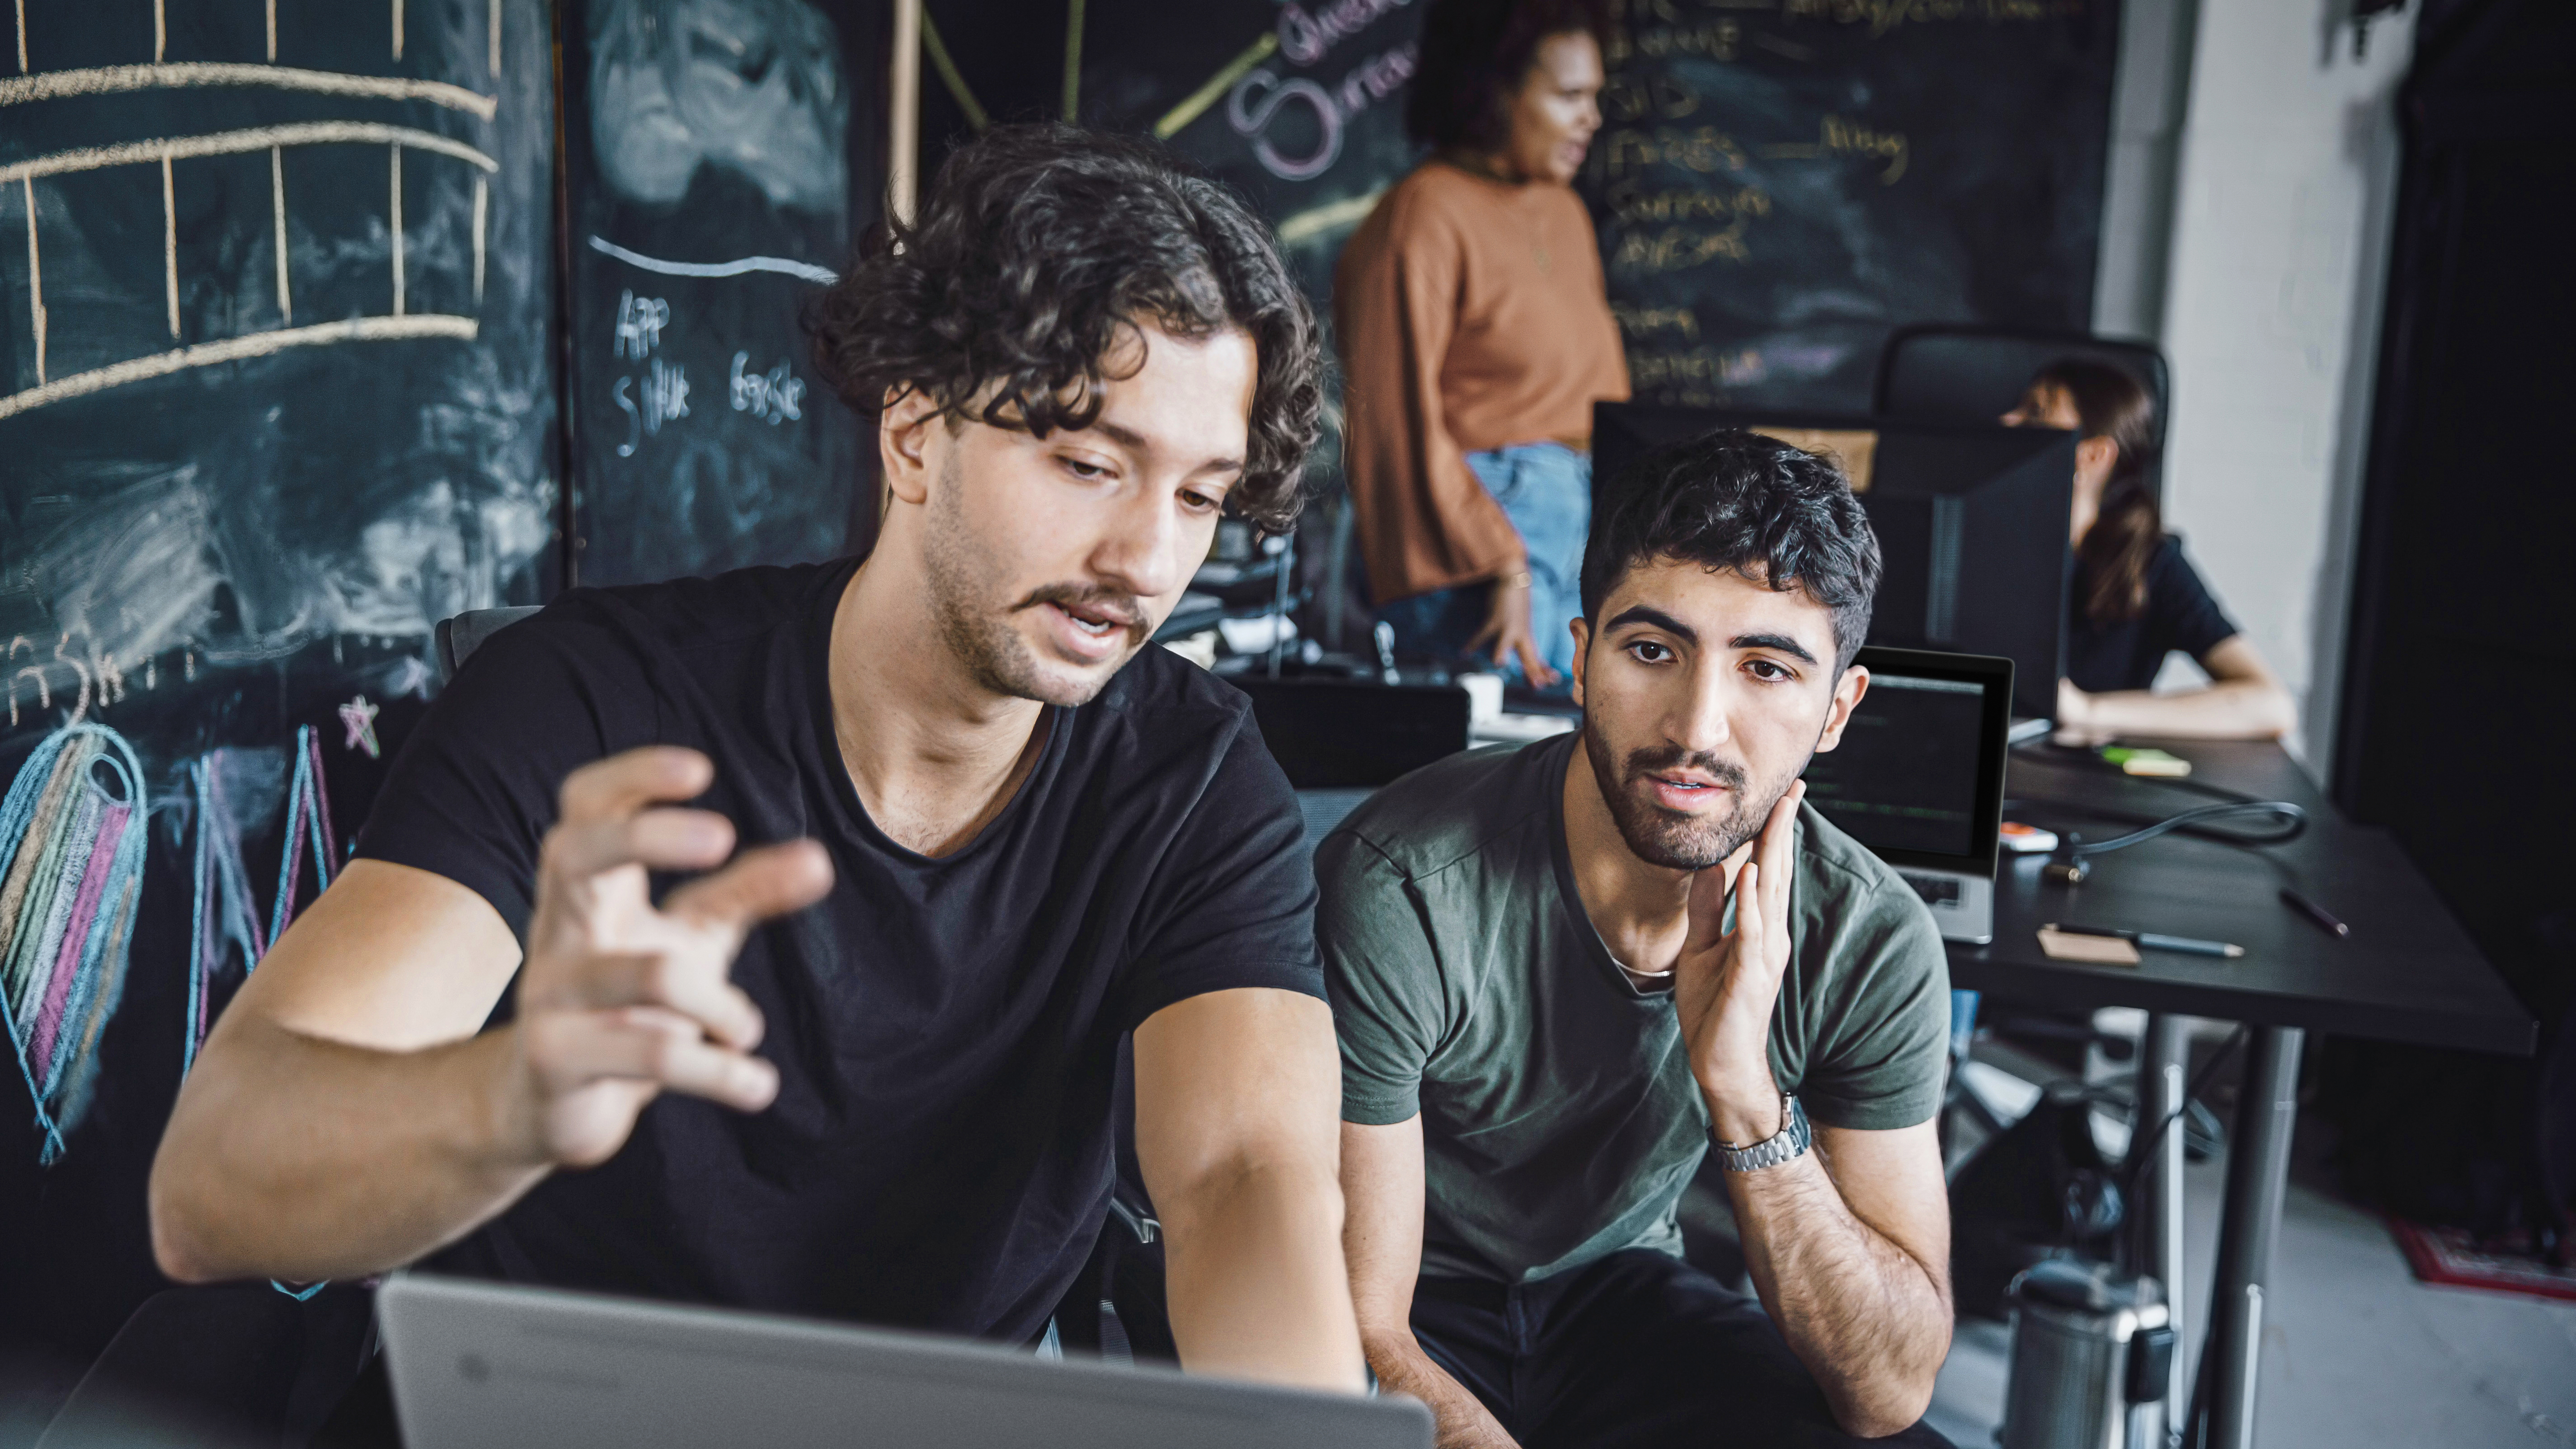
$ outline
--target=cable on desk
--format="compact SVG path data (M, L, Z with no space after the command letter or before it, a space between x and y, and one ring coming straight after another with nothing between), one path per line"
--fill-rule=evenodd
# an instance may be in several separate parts
M2303 833L2308 818L2303 808L2289 801L2248 801L2205 805L2154 821L2145 827L2106 841L2088 842L2079 834L2069 830L2043 874L2050 880L2063 884L2079 884L2089 877L2093 857L2121 850L2178 830L2190 829L2207 821L2242 814L2266 814L2286 821L2283 831L2258 837L2199 830L2194 833L2225 843L2249 848L2284 843Z

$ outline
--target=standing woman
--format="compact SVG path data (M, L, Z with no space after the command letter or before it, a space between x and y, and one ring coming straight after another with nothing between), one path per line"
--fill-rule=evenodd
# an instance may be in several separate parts
M2020 405L2001 420L2008 425L2056 428L2080 434L2069 532L2076 560L2068 607L2065 678L2060 683L2057 723L2061 740L2097 742L2124 734L2214 738L2276 738L2296 723L2292 698L2210 593L2174 537L2164 531L2148 465L2154 445L2153 400L2144 385L2118 366L2064 357L2035 374ZM2207 688L2162 695L2150 691L2169 651L2188 653L2212 678Z
M1590 218L1571 186L1600 122L1602 4L1597 0L1431 0L1406 114L1407 131L1434 154L1386 193L1338 261L1334 313L1345 366L1346 468L1371 596L1403 648L1452 660L1490 648L1493 661L1538 687L1562 689L1573 655L1568 622L1581 613L1577 578L1590 520L1591 405L1628 396L1628 378Z

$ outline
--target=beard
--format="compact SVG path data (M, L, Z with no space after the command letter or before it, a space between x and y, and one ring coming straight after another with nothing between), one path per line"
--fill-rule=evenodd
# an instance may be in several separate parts
M1804 766L1757 792L1750 789L1750 774L1740 763L1669 744L1630 751L1622 758L1594 716L1587 711L1582 725L1582 741L1607 810L1630 851L1646 863L1668 869L1697 872L1717 865L1759 834L1776 804ZM1706 773L1727 787L1734 807L1716 818L1673 812L1652 800L1648 775L1686 768Z
M995 694L1069 707L1088 703L1149 638L1154 624L1141 601L1132 594L1095 585L1061 583L1039 586L1005 609L995 611L989 602L1000 590L991 576L990 552L980 547L963 519L957 463L953 452L943 468L939 499L931 508L925 535L924 567L939 638L978 686ZM1014 615L1049 603L1068 609L1078 607L1126 621L1127 650L1095 673L1066 675L1043 669L1029 643L1009 622Z

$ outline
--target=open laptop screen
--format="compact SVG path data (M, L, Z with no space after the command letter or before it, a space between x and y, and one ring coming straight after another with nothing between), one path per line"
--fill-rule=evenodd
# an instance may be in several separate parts
M1865 647L1855 662L1871 671L1871 682L1835 750L1817 754L1806 771L1810 804L1857 840L1890 862L1992 875L2011 686L2011 661L1996 658Z

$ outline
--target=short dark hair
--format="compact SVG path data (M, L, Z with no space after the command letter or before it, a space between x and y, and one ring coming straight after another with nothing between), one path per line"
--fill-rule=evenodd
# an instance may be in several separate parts
M1531 70L1542 42L1555 35L1589 32L1605 49L1609 23L1607 0L1432 0L1424 15L1418 46L1418 65L1410 85L1404 120L1409 135L1416 143L1437 148L1494 149L1507 138L1509 98Z
M1836 643L1836 671L1846 668L1866 637L1883 562L1876 536L1837 462L1760 434L1730 427L1661 450L1624 471L1610 491L1612 504L1593 524L1582 564L1581 593L1586 619L1596 621L1604 602L1630 570L1644 564L1671 559L1736 571L1777 591L1799 588L1829 611Z
M1318 436L1321 411L1319 335L1311 308L1273 246L1269 229L1236 194L1153 142L1051 124L996 127L957 148L940 169L914 223L882 222L872 227L847 273L811 300L805 314L815 365L844 402L866 416L916 388L954 419L991 387L976 415L985 423L1045 434L1090 426L1103 404L1104 361L1123 337L1146 323L1192 339L1238 327L1250 334L1258 352L1245 473L1229 497L1239 513L1274 533L1292 524L1302 503L1302 467Z

